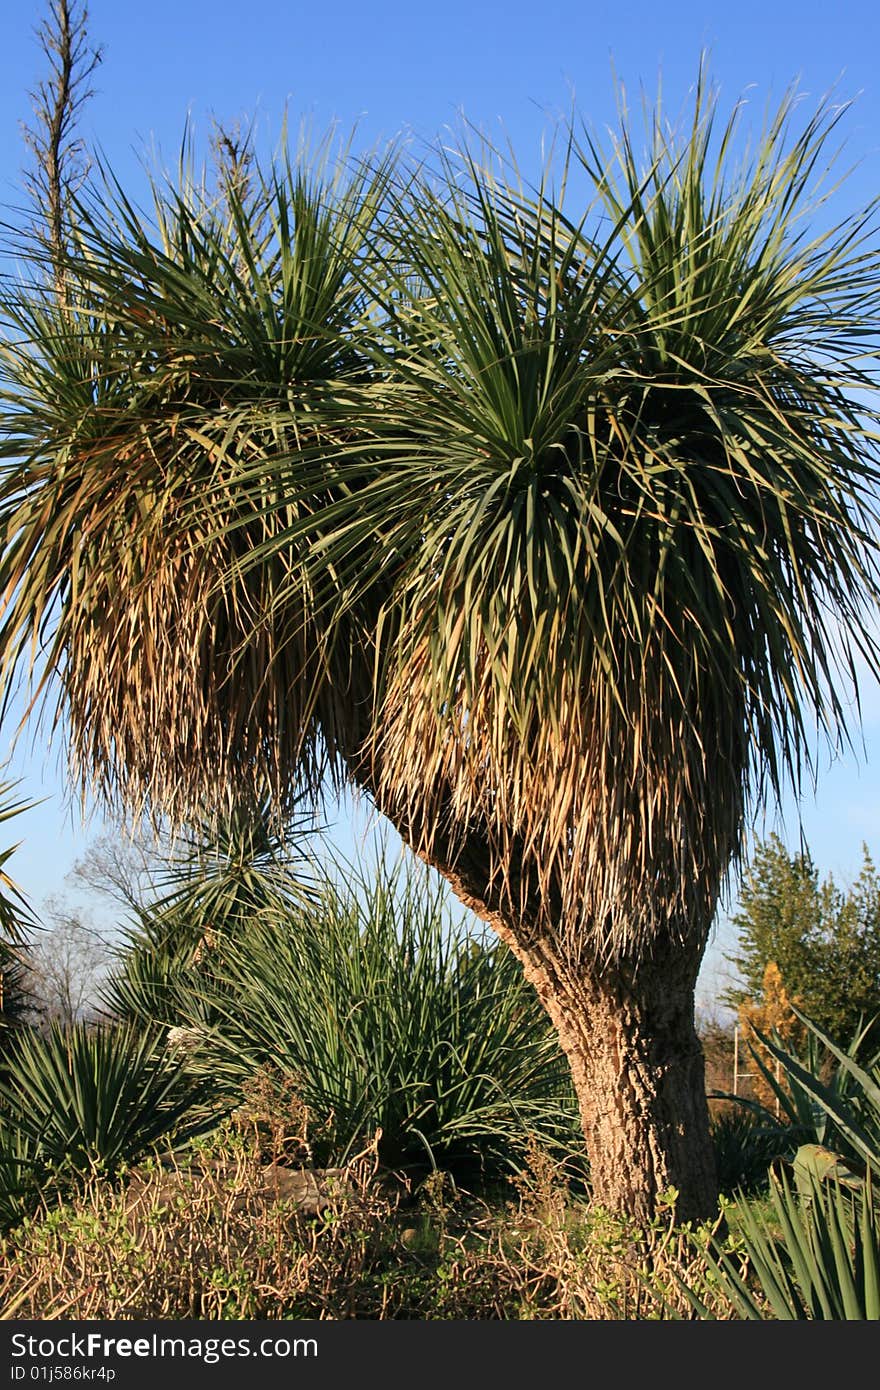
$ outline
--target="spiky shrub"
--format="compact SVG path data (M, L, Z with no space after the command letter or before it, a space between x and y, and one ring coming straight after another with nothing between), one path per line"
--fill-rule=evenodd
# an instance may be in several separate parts
M784 1169L771 1185L772 1216L743 1207L740 1220L741 1251L747 1255L750 1277L743 1277L741 1258L721 1251L707 1259L723 1290L741 1317L751 1320L880 1320L880 1208L870 1184L859 1198L835 1181L812 1181L808 1193L798 1195ZM699 1298L693 1304L703 1316L710 1316Z
M801 1136L796 1137L789 1127L779 1123L773 1115L758 1115L742 1106L732 1105L715 1112L710 1125L720 1193L730 1198L736 1193L759 1193L766 1190L770 1163L779 1156L792 1157Z
M205 931L202 924L168 915L159 920L147 918L143 925L126 929L112 970L101 991L101 1006L112 1019L145 1027L156 1025L170 1027L201 1013L203 1023L208 1019L207 1011L200 1009L201 984L210 950L205 941Z
M709 1096L725 1104L713 1117L712 1130L721 1192L731 1196L736 1190L755 1191L766 1188L771 1161L776 1158L792 1159L801 1145L819 1145L847 1159L862 1161L849 1136L854 1123L863 1137L873 1132L876 1140L878 1120L867 1099L866 1077L877 1067L878 1053L869 1043L876 1024L870 1020L859 1029L844 1052L798 1009L792 1015L804 1037L797 1047L774 1030L767 1034L757 1031L757 1045L750 1048L753 1062L763 1079L771 1104L718 1091Z
M865 1161L865 1153L880 1143L880 1113L871 1098L872 1078L877 1072L880 1055L871 1041L878 1021L870 1019L853 1036L847 1049L840 1048L796 1006L791 1010L804 1036L797 1046L774 1030L767 1034L757 1031L757 1045L750 1048L752 1060L764 1080L771 1104L723 1092L714 1093L716 1098L730 1104L726 1112L731 1136L751 1129L758 1142L755 1155L782 1156L791 1159L799 1145L819 1145L840 1155L845 1160Z
M853 1038L848 1049L841 1048L800 1010L794 1010L806 1033L806 1045L797 1053L777 1037L761 1037L761 1043L780 1066L780 1078L766 1062L762 1063L767 1081L773 1083L781 1114L802 1138L872 1168L880 1179L880 1054L874 1046L864 1046L872 1037L877 1020L870 1020Z
M385 1164L425 1169L432 1165L486 1175L519 1167L530 1135L562 1154L575 1148L576 1108L564 1057L542 1010L514 957L502 947L469 936L451 915L442 885L412 863L390 868L378 862L374 868L347 866L343 877L327 879L315 904L286 915L263 913L225 949L216 971L219 994L206 985L205 1002L216 1020L190 1063L236 1094L265 1067L290 1080L309 1113L315 1157L338 1164L379 1133L379 1156Z
M7 1057L8 1072L0 1084L0 1143L6 1178L16 1195L34 1200L41 1190L71 1186L97 1174L108 1175L148 1154L158 1142L181 1142L218 1123L216 1091L205 1078L196 1079L158 1045L155 1037L133 1029L75 1024L65 1029L55 1024L46 1035L30 1029L17 1035Z
M5 1231L18 1225L38 1203L40 1191L44 1178L44 1171L38 1160L34 1140L7 1117L1 1117L0 1122L0 1230Z
M732 1208L731 1219L739 1234L738 1253L709 1244L706 1264L740 1316L752 1320L878 1320L880 1314L880 1070L875 1056L866 1068L857 1062L858 1038L847 1055L803 1015L797 1015L818 1048L811 1049L813 1069L772 1039L761 1040L784 1070L785 1087L776 1082L795 1132L819 1132L821 1142L802 1144L791 1165L775 1163L770 1173L770 1211L751 1208L743 1197ZM830 1081L822 1079L822 1050L833 1058L838 1072ZM701 1316L710 1316L702 1300L691 1292L691 1303ZM840 1156L825 1144L839 1144L850 1157ZM816 1114L825 1119L817 1126Z
M0 658L6 678L37 649L58 695L79 771L109 794L181 817L268 781L282 806L303 788L318 798L326 774L358 783L517 954L556 1026L572 1068L598 1197L647 1220L669 1187L679 1190L681 1217L710 1216L717 1194L692 993L715 907L754 801L779 794L809 760L814 721L834 739L846 732L846 686L860 652L878 668L867 608L878 599L877 539L870 519L878 476L872 397L880 269L870 217L830 220L815 182L840 114L828 106L798 127L793 94L783 102L751 156L740 159L736 116L719 129L715 101L701 80L684 136L653 115L643 162L625 116L610 154L572 126L567 157L586 186L587 212L570 216L548 177L530 194L489 155L442 159L435 182L404 172L395 186L387 163L283 163L212 198L190 180L157 191L151 227L116 188L75 210L59 303L41 283L7 294L0 525L4 592Z

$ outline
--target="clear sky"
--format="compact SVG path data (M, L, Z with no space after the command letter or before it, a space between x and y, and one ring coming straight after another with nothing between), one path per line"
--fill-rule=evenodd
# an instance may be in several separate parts
M259 146L273 146L287 108L293 127L305 116L321 131L335 119L346 132L356 123L364 147L403 133L429 141L459 117L510 138L524 172L539 168L542 139L572 106L599 130L615 119L614 71L636 104L641 86L652 97L661 79L668 112L683 107L704 49L725 110L745 94L757 128L767 100L776 102L793 82L811 107L828 91L853 104L841 127L853 173L835 198L842 213L864 203L880 190L880 15L876 0L751 0L674 3L519 0L448 0L437 6L406 0L304 4L294 0L150 0L91 0L90 34L106 51L82 125L83 136L99 146L127 188L138 190L140 156L156 146L173 166L187 117L203 138L214 116L225 124L255 118ZM858 870L862 840L880 854L880 693L871 679L863 687L865 752L822 762L818 793L800 806L806 840L820 869L844 879ZM25 841L9 867L35 904L60 889L66 872L101 825L84 826L76 810L65 809L66 792L56 753L38 733L22 742L6 774L22 777L20 795L48 798L15 827ZM37 0L3 0L0 22L0 205L21 203L22 122L30 117L28 92L43 74L33 30L43 11ZM729 935L721 923L702 975L703 995L711 995ZM789 802L783 834L790 845L797 843L797 808ZM352 830L344 816L337 832L346 849Z

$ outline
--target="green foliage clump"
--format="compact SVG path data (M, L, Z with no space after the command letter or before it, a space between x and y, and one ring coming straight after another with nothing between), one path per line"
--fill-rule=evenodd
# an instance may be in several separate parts
M254 918L265 913L283 914L310 901L312 892L307 863L299 851L302 826L292 821L281 830L266 801L242 800L208 820L199 821L180 834L156 866L145 893L133 892L129 902L134 919L124 931L116 967L102 990L103 1004L113 1018L148 1027L154 1024L172 1026L184 1020L205 1025L215 1018L204 987L209 981L215 993L220 987L213 970L225 944L247 930Z
M7 1073L0 1085L0 1180L6 1217L11 1221L49 1189L63 1191L97 1174L110 1176L149 1153L157 1143L173 1140L180 1143L217 1123L216 1091L205 1078L194 1078L151 1036L127 1027L102 1027L76 1024L66 1028L54 1025L46 1035L31 1028L18 1033L6 1057Z
M190 1063L235 1094L266 1066L294 1079L316 1135L316 1155L323 1161L341 1162L378 1132L381 1161L391 1166L509 1169L519 1164L530 1132L547 1145L582 1151L568 1066L541 1006L513 956L504 947L473 938L450 916L443 888L413 866L390 868L378 865L368 873L351 867L344 880L327 876L313 901L282 913L264 911L242 932L217 947L211 970L193 990L193 1008L176 1021L194 1030L196 1049Z
M789 1128L768 1115L760 1115L741 1105L732 1104L713 1116L711 1131L716 1161L720 1193L731 1198L735 1193L757 1193L766 1190L768 1167L776 1156L790 1155L791 1135Z
M809 1134L810 1119L817 1123L818 1142L801 1143L791 1164L775 1161L770 1172L769 1202L755 1208L740 1196L728 1213L736 1235L733 1245L710 1241L706 1249L706 1266L742 1318L752 1320L880 1320L880 1059L876 1055L863 1066L856 1055L862 1036L845 1053L803 1015L798 1016L810 1036L826 1055L813 1046L810 1067L776 1040L762 1038L763 1044L784 1070L785 1085L776 1082L781 1103L785 1103L793 1134ZM714 1316L693 1289L688 1297L700 1317ZM830 1083L822 1079L831 1064L836 1068Z

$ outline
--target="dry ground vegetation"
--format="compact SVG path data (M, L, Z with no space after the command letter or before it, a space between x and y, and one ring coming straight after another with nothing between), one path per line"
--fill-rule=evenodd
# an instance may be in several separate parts
M374 1142L321 1182L321 1200L303 1207L282 1179L292 1161L308 1159L308 1115L283 1078L264 1072L226 1128L182 1154L162 1154L111 1184L96 1177L74 1197L48 1203L0 1243L0 1316L5 1319L512 1319L651 1320L693 1316L683 1286L694 1289L719 1320L737 1316L701 1260L710 1228L675 1227L671 1210L645 1230L590 1205L559 1164L533 1146L526 1170L506 1187L480 1196L457 1187L450 1174L437 1170L417 1187L379 1168Z

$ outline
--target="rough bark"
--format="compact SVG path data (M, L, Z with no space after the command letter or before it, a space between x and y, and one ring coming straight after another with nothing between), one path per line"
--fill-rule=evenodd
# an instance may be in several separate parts
M675 1213L679 1221L712 1219L717 1211L718 1187L705 1090L704 1058L694 1024L694 986L686 950L680 947L642 962L634 976L626 967L598 971L557 959L549 942L523 949L512 930L503 926L499 932L520 960L554 1024L569 1061L580 1108L590 1166L594 1201L645 1222L658 1212L658 1198L675 1188Z

